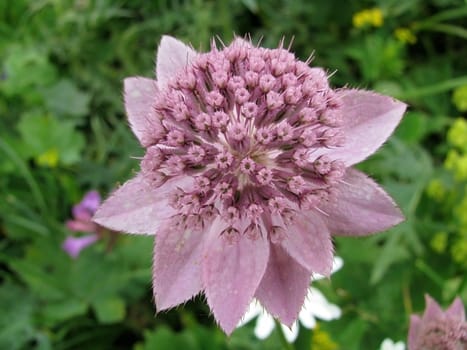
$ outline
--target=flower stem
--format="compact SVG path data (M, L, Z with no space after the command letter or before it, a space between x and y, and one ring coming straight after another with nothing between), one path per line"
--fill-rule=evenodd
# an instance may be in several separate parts
M293 350L295 349L293 345L294 344L289 343L286 338L280 322L275 319L274 321L276 326L276 328L278 331L279 337L282 344L284 350Z
M444 284L444 282L441 276L437 273L429 266L423 261L420 259L415 261L415 265L419 270L426 274L427 277L429 278L441 288L443 288Z
M456 78L450 79L430 85L414 89L408 90L394 97L397 97L405 99L418 98L422 97L429 96L447 91L467 83L467 76L464 76Z

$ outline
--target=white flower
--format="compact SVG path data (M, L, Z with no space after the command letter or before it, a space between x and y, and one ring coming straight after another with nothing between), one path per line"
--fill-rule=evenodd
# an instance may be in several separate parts
M311 329L316 326L316 318L327 321L340 318L341 314L340 308L336 305L329 303L323 294L316 288L310 287L307 294L304 304L299 314L298 318L301 324L306 328ZM257 301L253 301L250 305L249 309L238 326L239 327L244 325L254 318L258 316L254 332L257 338L264 339L268 337L275 327L274 318L263 309ZM291 343L297 338L299 329L297 321L290 328L282 324L280 325L287 341ZM343 260L339 257L334 257L332 273L340 269L343 265ZM315 275L312 280L318 280L325 277L320 275Z
M380 349L381 350L405 350L405 344L401 341L400 341L396 343L394 342L390 339L385 339L382 343Z

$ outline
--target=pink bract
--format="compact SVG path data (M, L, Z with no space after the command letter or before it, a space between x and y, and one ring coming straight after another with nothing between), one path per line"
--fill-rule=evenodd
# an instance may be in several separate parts
M96 212L94 221L111 229L133 233L156 234L153 286L157 310L172 308L203 291L216 320L226 333L231 333L255 296L268 311L283 323L291 325L301 309L312 274L330 275L333 258L331 234L362 235L385 230L402 221L403 216L390 197L372 179L349 167L363 160L378 149L394 130L407 106L393 98L362 90L330 88L325 70L296 59L292 53L282 48L272 49L257 47L245 40L236 39L229 46L218 49L214 43L210 52L199 53L172 37L164 36L158 49L156 69L157 80L136 77L124 80L125 105L130 125L145 151L139 174L115 191Z
M411 315L408 339L408 350L463 350L467 348L467 323L465 317L465 311L462 301L459 297L455 299L448 309L444 313L435 300L429 296L425 295L426 304L426 308L422 317L415 315Z

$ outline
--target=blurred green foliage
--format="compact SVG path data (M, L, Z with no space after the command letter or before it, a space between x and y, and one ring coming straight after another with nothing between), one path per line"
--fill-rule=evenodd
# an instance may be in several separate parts
M353 1L323 0L140 1L118 0L8 0L0 2L0 312L0 349L197 349L282 349L277 332L262 342L253 336L253 321L227 338L216 327L202 298L156 317L151 295L152 238L119 236L115 242L105 238L73 260L60 249L68 232L64 225L72 207L86 191L95 188L105 193L128 178L137 168L137 158L142 153L125 120L121 95L123 77L134 75L153 77L155 48L162 34L170 34L204 51L214 36L228 43L234 35L246 35L268 47L275 47L283 37L303 60L313 53L314 64L328 68L334 85L373 89L406 101L411 108L395 134L382 150L359 166L379 181L394 197L407 217L406 222L386 233L360 239L336 238L336 251L345 259L344 269L331 280L316 283L329 299L344 309L341 320L320 324L320 337L326 333L342 350L377 349L383 338L406 339L409 314L423 310L423 293L429 293L445 305L457 294L467 301L467 129L465 125L467 98L467 28L467 3L462 0ZM317 340L304 328L293 347L308 350Z

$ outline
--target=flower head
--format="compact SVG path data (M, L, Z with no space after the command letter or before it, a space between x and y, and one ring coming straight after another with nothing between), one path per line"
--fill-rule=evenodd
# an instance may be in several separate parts
M117 230L138 233L156 234L153 283L156 305L159 310L174 307L203 291L217 321L228 334L234 329L254 296L273 315L289 326L295 321L305 299L311 275L317 273L329 275L333 259L332 234L362 235L387 229L404 219L388 195L366 176L350 167L373 153L390 135L402 117L406 105L391 98L366 91L330 88L325 70L300 61L284 48L267 49L254 46L248 41L236 39L229 46L218 49L214 43L210 52L198 53L176 39L164 36L158 49L156 69L157 80L135 77L124 80L125 104L131 128L145 150L140 173L119 188L96 212L94 219L98 224Z
M447 310L443 312L438 304L430 297L426 294L426 309L422 317L415 315L411 316L409 333L408 338L408 350L462 350L467 348L467 323L465 317L465 312L463 304L460 298L456 298Z
M101 203L101 199L100 194L96 191L88 191L79 204L74 205L72 211L73 219L66 222L66 226L72 231L79 232L86 232L90 234L79 237L68 236L62 245L62 249L73 258L77 258L82 250L83 249L97 241L100 238L98 234L101 228L100 226L92 221L92 217Z

